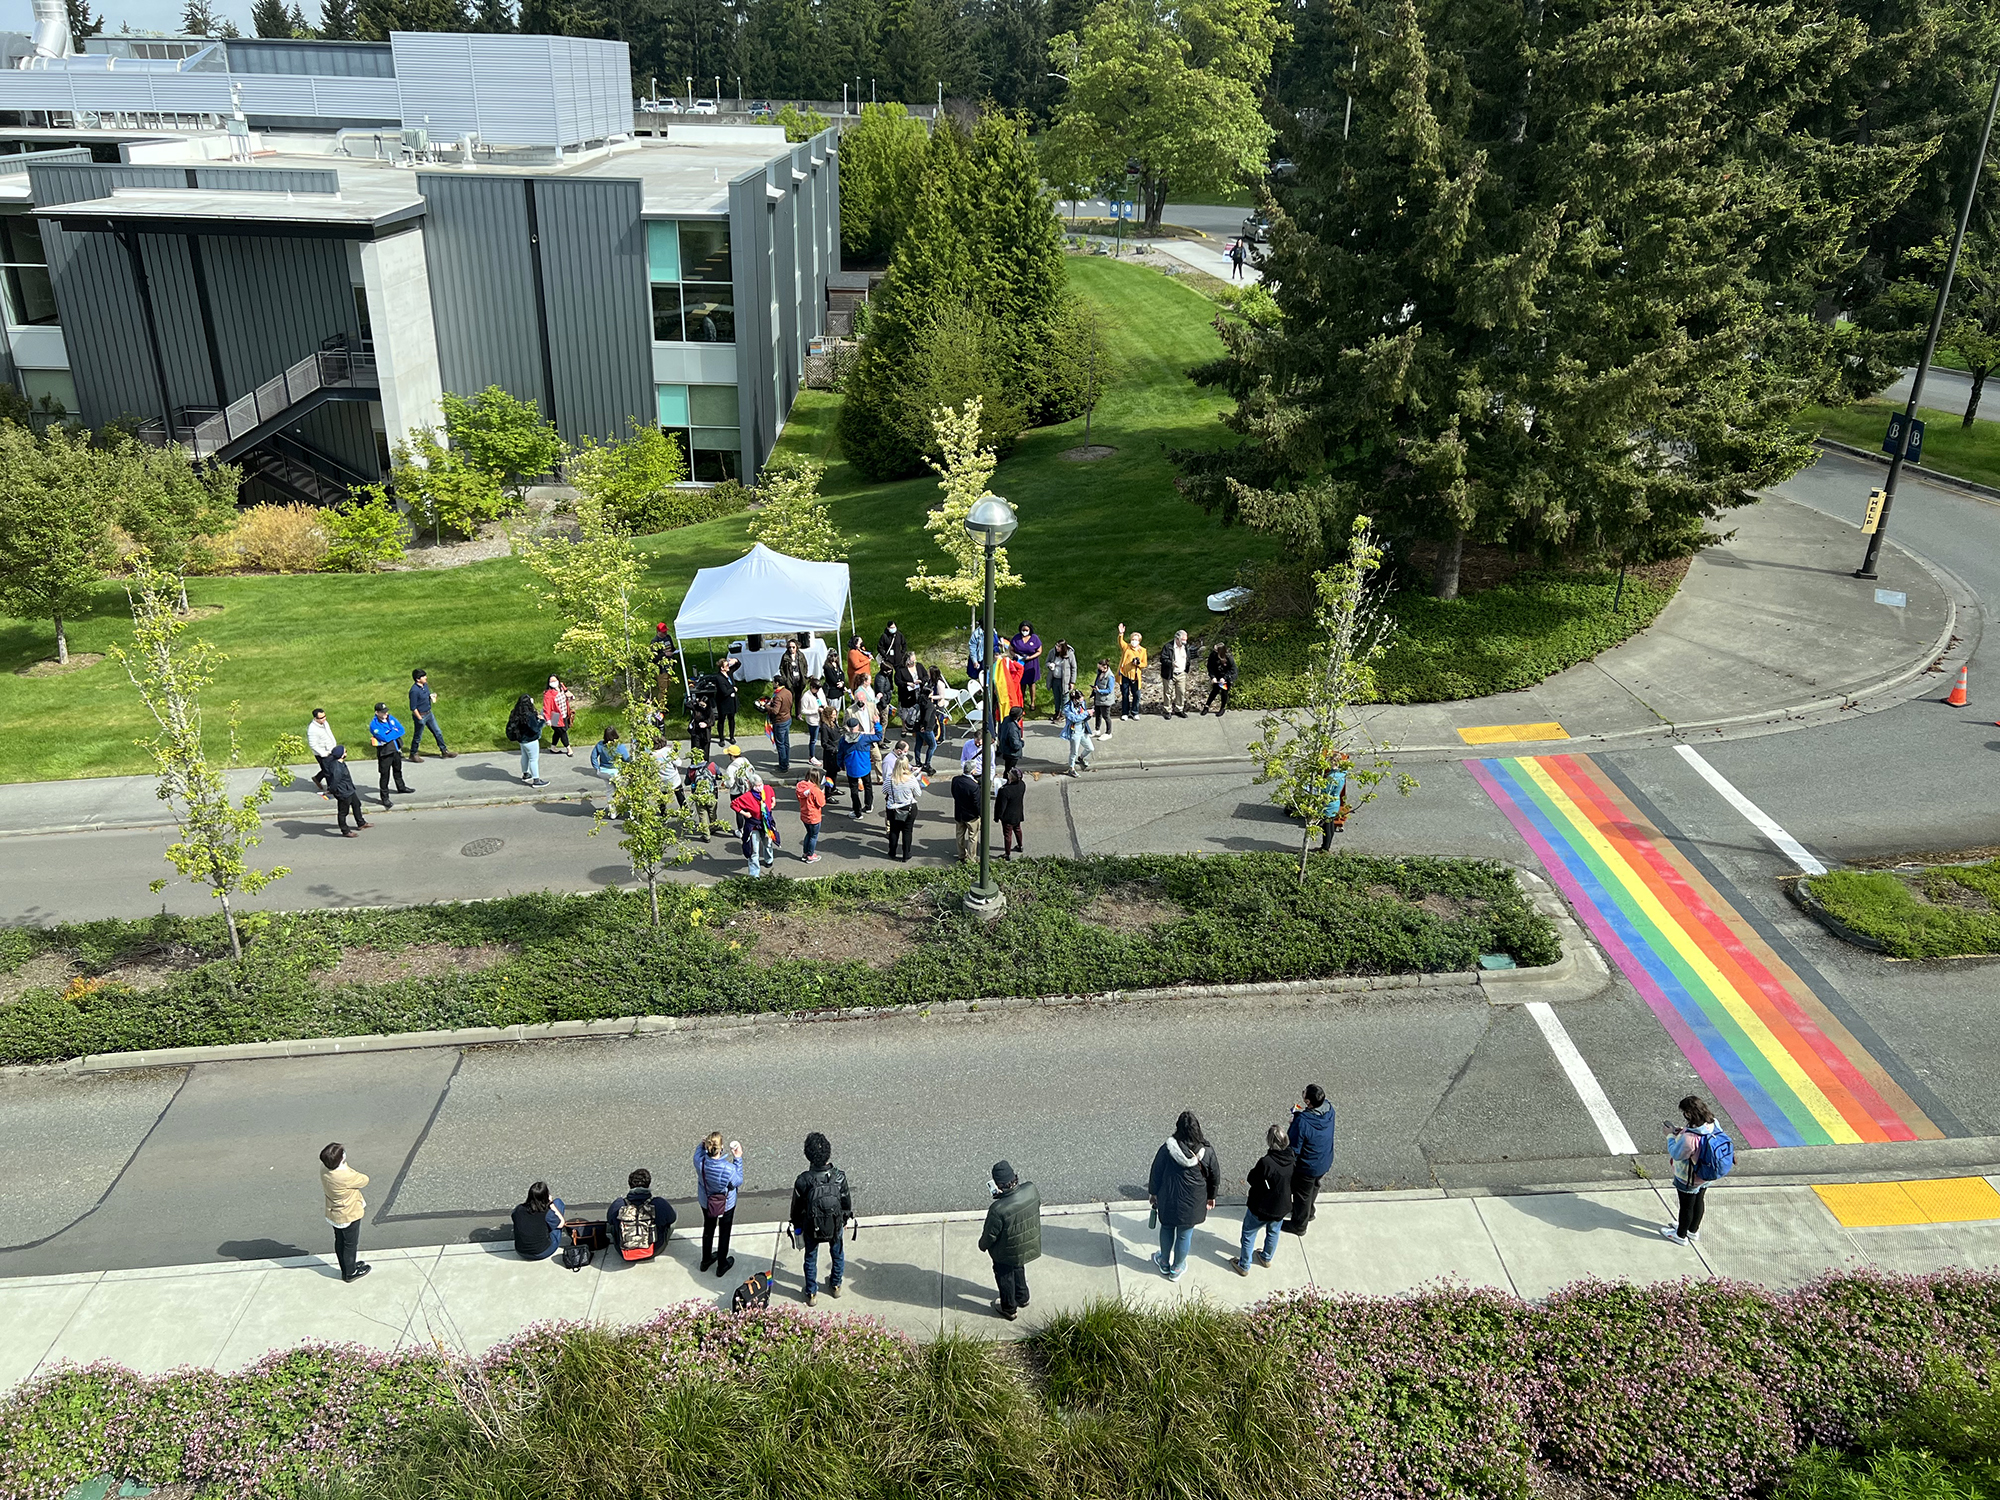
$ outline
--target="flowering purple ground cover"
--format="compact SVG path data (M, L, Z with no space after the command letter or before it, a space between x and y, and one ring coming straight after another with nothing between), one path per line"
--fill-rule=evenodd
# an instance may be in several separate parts
M922 1346L873 1324L779 1308L738 1317L689 1304L616 1334L545 1325L475 1361L334 1347L283 1352L232 1376L190 1371L149 1379L107 1365L57 1371L0 1403L0 1497L58 1500L80 1482L105 1473L227 1496L324 1494L323 1483L352 1478L363 1495L539 1493L483 1488L484 1478L546 1456L571 1474L602 1443L607 1473L636 1462L667 1480L683 1464L722 1493L944 1493L924 1465L983 1465L968 1494L1111 1497L1159 1493L1164 1476L1135 1469L1135 1453L1172 1451L1175 1426L1226 1394L1170 1380L1177 1338L1237 1341L1235 1358L1264 1359L1287 1406L1304 1406L1310 1449L1286 1475L1289 1491L1358 1500L1443 1496L1523 1500L1552 1480L1567 1493L1623 1498L1648 1492L1725 1500L1770 1494L1813 1444L1841 1450L1908 1405L1942 1357L1986 1385L2000 1370L2000 1277L1950 1272L1921 1277L1846 1273L1782 1295L1727 1283L1574 1286L1538 1304L1456 1288L1396 1299L1293 1295L1238 1315L1159 1316L1121 1310L1111 1325L1065 1318L1017 1352L958 1345ZM1258 1432L1255 1402L1213 1421L1203 1442L1241 1443L1242 1463L1218 1454L1213 1474L1241 1472L1250 1495L1276 1437L1296 1442L1297 1425ZM768 1482L820 1428L847 1448L821 1484ZM452 1450L415 1479L392 1471L427 1433ZM607 1395L615 1416L561 1399L565 1374ZM1189 1346L1188 1369L1228 1368ZM750 1466L738 1481L716 1473L737 1457ZM697 1395L690 1413L673 1410L675 1393Z

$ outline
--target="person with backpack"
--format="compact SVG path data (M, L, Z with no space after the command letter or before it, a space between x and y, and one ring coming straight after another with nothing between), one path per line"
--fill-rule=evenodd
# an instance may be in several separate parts
M843 1232L853 1213L848 1181L843 1171L831 1163L831 1146L826 1136L816 1130L806 1137L803 1148L809 1166L795 1181L789 1219L795 1238L804 1243L803 1273L805 1305L813 1306L817 1295L818 1246L827 1243L831 1248L827 1293L838 1299L845 1270Z
M505 728L506 736L517 743L519 750L522 782L532 787L547 785L539 776L540 735L544 726L544 719L529 695L523 694L517 700L508 718Z
M560 1198L553 1197L551 1188L545 1181L537 1181L529 1187L524 1202L512 1210L512 1223L515 1252L524 1260L546 1260L554 1257L562 1247L561 1231L566 1225L566 1206Z
M1030 1294L1026 1274L1027 1263L1041 1256L1040 1195L1034 1184L1021 1182L1011 1164L1003 1160L992 1167L992 1198L977 1247L991 1256L999 1297L991 1306L996 1314L1012 1322L1028 1306Z
M628 1262L653 1259L670 1236L678 1215L669 1201L651 1193L651 1175L649 1169L637 1168L628 1175L628 1192L610 1203L607 1215L611 1243Z
M694 1159L698 1203L703 1215L702 1256L699 1270L705 1272L714 1264L718 1277L726 1277L734 1264L729 1248L738 1191L743 1183L743 1149L740 1142L729 1142L726 1151L721 1131L711 1131L696 1148Z
M1733 1140L1717 1124L1711 1106L1699 1095L1689 1095L1678 1103L1685 1124L1663 1123L1678 1201L1678 1223L1661 1227L1662 1236L1678 1246L1698 1243L1705 1210L1706 1188L1734 1170Z
M1206 1142L1199 1120L1192 1111L1182 1111L1173 1132L1156 1153L1149 1176L1148 1195L1160 1236L1160 1250L1151 1258L1155 1269L1165 1278L1176 1282L1185 1274L1193 1229L1205 1221L1207 1212L1213 1209L1221 1177L1214 1148Z
M1239 1276L1248 1276L1252 1263L1268 1267L1273 1265L1282 1227L1292 1206L1292 1188L1297 1158L1286 1126L1274 1124L1267 1129L1267 1150L1248 1174L1246 1210L1242 1225L1239 1255L1230 1262ZM1265 1242L1261 1252L1253 1249L1260 1230Z
M1324 1178L1330 1170L1333 1161L1336 1114L1322 1087L1314 1083L1303 1090L1302 1103L1294 1105L1286 1136L1296 1155L1290 1188L1290 1212L1285 1231L1303 1238L1307 1226L1316 1215L1316 1200Z

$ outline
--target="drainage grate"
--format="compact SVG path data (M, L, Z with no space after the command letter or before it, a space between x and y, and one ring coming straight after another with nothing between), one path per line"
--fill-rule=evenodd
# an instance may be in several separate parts
M499 838L488 837L475 840L464 845L460 851L462 856L472 858L482 857L498 852L503 846L504 841Z

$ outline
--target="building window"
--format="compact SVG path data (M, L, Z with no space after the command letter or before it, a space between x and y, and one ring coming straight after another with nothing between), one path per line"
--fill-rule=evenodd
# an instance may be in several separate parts
M647 252L655 342L735 343L735 335L729 227L725 221L651 222L647 226Z
M738 393L734 385L663 385L656 387L658 421L663 432L679 441L683 454L689 458L691 477L697 481L712 482L741 477Z
M7 321L14 326L54 325L59 321L38 222L27 216L10 216L0 220L0 269L4 269Z
M67 370L48 370L20 369L18 373L19 386L22 394L36 410L75 416L80 410L71 373Z

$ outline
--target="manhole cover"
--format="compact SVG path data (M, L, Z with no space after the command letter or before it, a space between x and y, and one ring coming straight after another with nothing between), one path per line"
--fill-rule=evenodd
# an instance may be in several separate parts
M490 855L500 850L505 842L499 838L488 837L475 840L464 845L460 851L462 856L475 858Z

